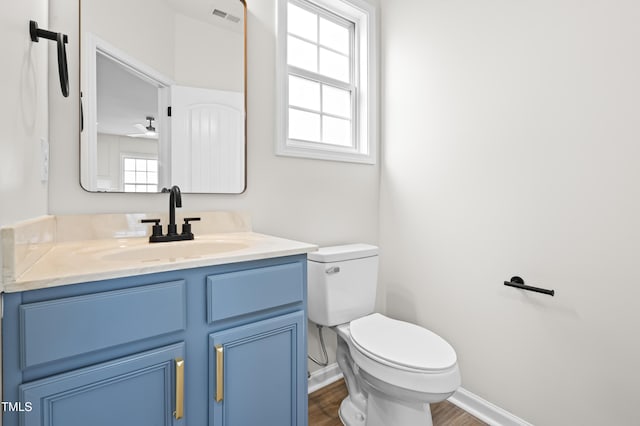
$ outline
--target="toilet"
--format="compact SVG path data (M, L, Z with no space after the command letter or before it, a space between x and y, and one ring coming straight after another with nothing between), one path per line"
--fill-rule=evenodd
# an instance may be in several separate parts
M342 372L348 389L348 396L342 401L339 412L342 423L347 426L430 426L432 422L429 404L444 400L453 394L461 383L456 354L451 345L438 335L418 325L393 319L374 312L377 281L378 247L366 244L351 244L323 248L308 254L308 319L318 325L332 327L338 336L337 361Z

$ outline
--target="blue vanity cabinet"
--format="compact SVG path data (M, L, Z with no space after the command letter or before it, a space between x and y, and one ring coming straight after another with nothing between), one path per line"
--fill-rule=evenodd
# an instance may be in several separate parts
M2 414L3 426L148 426L220 426L224 425L307 426L306 325L306 255L289 256L213 266L185 269L5 294L2 328L3 361L3 401L20 403L19 410L5 410ZM217 364L219 358L224 396L216 402Z

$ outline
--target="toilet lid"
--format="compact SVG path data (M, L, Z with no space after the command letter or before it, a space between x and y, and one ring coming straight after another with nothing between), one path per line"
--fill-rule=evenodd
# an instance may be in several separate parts
M376 313L355 320L350 323L350 331L353 342L367 353L390 363L405 367L427 371L442 370L453 366L457 360L456 353L449 343L435 333L417 325L389 318Z

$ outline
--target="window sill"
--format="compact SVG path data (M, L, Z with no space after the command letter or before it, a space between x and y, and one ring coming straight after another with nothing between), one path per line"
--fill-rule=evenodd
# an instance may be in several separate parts
M302 158L332 161L376 165L376 159L374 155L361 153L351 149L332 149L286 146L285 147L279 146L276 150L276 155L280 156Z

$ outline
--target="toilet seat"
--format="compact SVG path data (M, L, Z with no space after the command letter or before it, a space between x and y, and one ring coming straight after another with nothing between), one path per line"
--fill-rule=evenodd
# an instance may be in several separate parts
M445 399L459 387L461 382L459 369L455 352L445 340L430 331L437 343L434 347L443 347L451 350L450 357L443 357L444 362L439 363L416 362L412 356L425 356L428 352L421 344L422 349L418 351L413 348L413 343L407 335L405 326L416 327L426 332L427 330L419 326L391 319L379 314L374 314L337 326L335 330L340 338L347 342L351 356L361 372L363 378L365 373L381 381L405 390L418 392L425 401L435 402ZM396 349L401 346L402 350L390 353L380 347L384 346L391 347L389 343L397 339L403 343L395 345ZM353 328L360 339L359 344L353 336ZM422 366L421 368L408 367L407 365ZM394 320L404 325L394 324ZM396 336L388 336L395 331ZM400 352L405 356L395 356ZM448 368L443 366L452 362ZM415 355L405 355L410 352ZM379 355L384 354L386 359Z
M351 340L355 348L365 356L382 364L401 370L422 373L436 373L450 369L457 363L456 353L449 343L436 334L420 326L402 321L392 319L378 313L375 313L355 320L350 323Z

